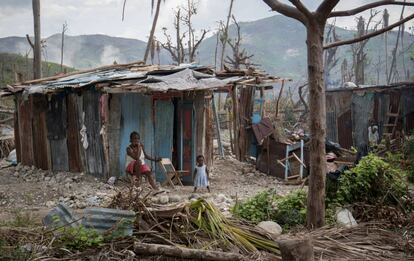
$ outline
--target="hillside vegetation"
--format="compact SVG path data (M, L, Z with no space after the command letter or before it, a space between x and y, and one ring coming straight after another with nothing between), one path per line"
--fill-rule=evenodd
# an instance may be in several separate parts
M0 88L6 86L7 84L11 84L15 82L15 73L19 74L19 78L20 76L23 81L29 80L33 78L33 61L31 58L27 58L23 56L18 54L4 53L0 53ZM42 62L42 74L44 77L51 76L61 73L60 64L49 62ZM64 66L64 71L69 72L74 70L74 68Z

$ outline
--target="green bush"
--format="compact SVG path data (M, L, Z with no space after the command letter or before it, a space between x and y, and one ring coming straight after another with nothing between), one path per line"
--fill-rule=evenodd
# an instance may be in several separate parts
M276 222L286 230L298 225L304 225L306 220L306 192L302 190L297 190L283 197L275 194L271 191L265 191L260 193L244 202L238 203L233 207L233 213L237 216L255 223L271 220Z
M408 137L404 144L403 148L403 152L406 159L407 169L407 178L409 182L414 183L414 136L409 136L411 137Z
M404 181L405 181L404 172L399 167L386 162L381 158L373 154L369 154L369 155L361 159L358 165L341 175L339 179L339 185L334 202L340 204L340 205L358 202L363 202L371 204L380 202L390 204L395 204L398 199L407 194L407 186Z
M64 227L59 229L59 235L57 238L57 244L61 245L71 250L82 250L91 247L96 247L101 245L104 241L103 236L98 233L95 229L87 228L81 225L77 227Z
M272 206L273 198L277 197L269 191L263 191L251 198L244 202L240 203L236 203L233 209L233 213L238 216L247 220L257 223L262 222L260 221L270 220L274 214L274 210Z

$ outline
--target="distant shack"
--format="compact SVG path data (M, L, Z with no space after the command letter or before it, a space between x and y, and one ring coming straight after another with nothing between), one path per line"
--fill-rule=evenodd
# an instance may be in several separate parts
M388 135L391 139L402 133L411 133L414 129L414 82L400 83L384 86L368 86L356 88L342 88L326 90L326 108L327 138L338 143L345 148L349 148L353 146L356 148L362 148L368 145L368 128L371 123L377 125L380 139Z

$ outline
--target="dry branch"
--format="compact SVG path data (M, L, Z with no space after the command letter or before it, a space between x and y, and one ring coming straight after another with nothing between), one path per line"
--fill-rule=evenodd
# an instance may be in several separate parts
M376 7L387 5L397 5L414 6L414 3L408 3L405 1L385 0L382 1L379 1L367 4L354 9L343 11L337 11L329 13L329 17L350 16L351 16Z
M185 248L183 247L169 246L157 244L151 244L135 242L134 245L134 252L139 255L159 255L172 257L176 257L186 259L197 260L228 261L247 260L240 255L233 253L228 253L217 251L211 251Z
M413 19L414 19L414 14L411 15L389 26L384 28L356 38L337 42L332 43L324 46L325 47L322 48L327 49L339 46L346 45L362 41L376 36L391 30L396 27L404 23Z

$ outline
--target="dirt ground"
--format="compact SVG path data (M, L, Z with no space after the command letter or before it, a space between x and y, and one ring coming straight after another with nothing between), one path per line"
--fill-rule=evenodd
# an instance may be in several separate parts
M103 181L82 173L67 173L63 172L55 173L44 171L29 167L19 165L15 167L7 167L0 170L0 222L6 222L22 215L36 223L40 222L43 216L59 202L63 202L77 212L81 212L86 207L96 206L105 207L110 201L112 196L127 186L126 181L118 180L113 187ZM153 201L160 204L167 204L186 200L190 198L202 196L212 200L224 212L229 214L229 208L234 204L235 200L242 200L264 190L273 189L279 194L283 195L299 187L287 185L275 178L256 171L253 165L239 162L231 157L225 159L216 159L211 171L210 180L211 194L202 189L193 195L193 187L188 186L171 188L172 187L163 187L164 192L156 196ZM148 183L144 182L144 186L148 186ZM6 163L2 162L3 168Z

